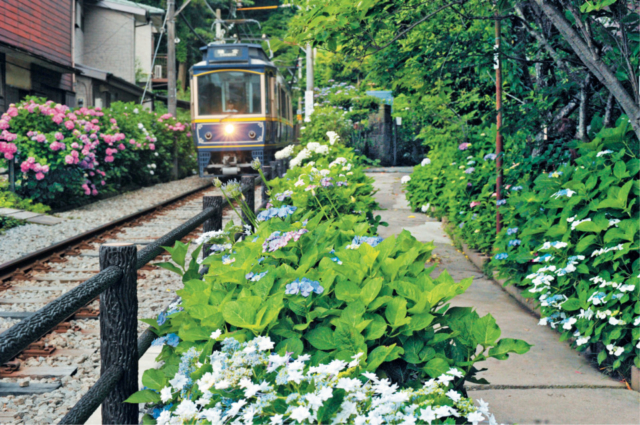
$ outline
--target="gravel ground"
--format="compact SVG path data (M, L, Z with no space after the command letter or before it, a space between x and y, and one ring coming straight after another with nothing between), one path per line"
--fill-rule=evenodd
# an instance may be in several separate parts
M80 208L57 214L55 216L66 218L64 222L51 226L32 224L27 224L10 229L0 235L0 264L20 257L101 225L140 210L196 188L211 179L202 179L197 176L193 176L181 180L160 184L130 192L84 206Z
M74 375L61 378L38 379L34 378L2 379L1 382L62 383L62 388L44 394L0 397L0 423L25 425L56 423L67 413L98 379L100 366L99 339L99 320L73 320L71 324L82 328L82 332L72 331L60 334L52 333L45 338L46 344L52 344L59 349L76 349L91 350L91 353L73 357L61 356L31 358L26 360L21 367L49 367L75 366L77 370ZM34 301L38 298L54 298L78 285L64 282L64 278L91 276L99 267L98 257L90 256L97 254L98 244L91 250L83 251L82 256L71 256L65 263L50 264L55 269L46 274L47 278L60 276L61 280L35 280L16 282L11 289L2 293L0 298L18 298ZM164 269L139 271L138 287L139 318L156 317L176 296L175 291L183 287L179 276ZM185 185L161 198L158 193L139 194L150 188L100 202L113 202L110 207L94 205L66 213L71 215L86 214L87 220L96 219L86 229L73 231L77 233L101 224L100 217L103 208L107 211L105 221L130 213L138 209L175 195L199 184L198 179L184 179ZM202 200L196 200L162 214L138 227L127 228L115 237L118 241L135 242L152 241L201 211ZM32 302L28 303L0 304L0 311L35 311L45 304ZM116 199L136 195L136 208L115 207ZM0 318L0 333L13 325L19 320ZM234 213L228 208L223 216L223 225L230 220L238 221ZM51 232L49 243L69 237L72 233L66 233L55 238L55 232ZM8 243L7 235L0 237L0 254L3 245ZM142 322L138 322L138 333L142 333L148 326ZM260 193L256 190L256 204L260 203ZM170 258L158 257L154 262L166 261ZM46 276L44 274L34 274L34 278ZM216 195L213 188L207 195ZM81 220L69 220L77 225ZM31 225L11 230L19 231ZM61 229L62 224L52 227L65 231ZM31 250L38 248L31 244ZM187 187L186 181L193 186ZM138 249L145 247L139 244Z

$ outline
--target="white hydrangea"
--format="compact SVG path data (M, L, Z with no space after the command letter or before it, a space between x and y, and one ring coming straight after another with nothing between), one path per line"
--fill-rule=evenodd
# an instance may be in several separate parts
M326 134L329 139L329 141L330 145L334 145L334 143L340 139L339 135L336 132L332 131L328 131Z
M294 145L288 145L288 146L281 150L275 153L275 159L279 160L280 159L285 159L290 157L293 153L294 149Z

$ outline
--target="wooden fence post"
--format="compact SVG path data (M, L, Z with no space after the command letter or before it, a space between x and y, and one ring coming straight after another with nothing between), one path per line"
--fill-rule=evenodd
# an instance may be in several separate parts
M203 224L203 232L205 233L222 229L222 211L223 197L219 196L203 196L203 211L209 208L213 208L217 211L210 219L206 220ZM211 244L204 244L202 251L202 257L206 258L211 247Z
M261 199L263 205L267 203L269 199L268 190L269 189L267 185L263 182L262 184L262 188ZM264 175L267 182L271 180L273 178L272 173L272 167L268 166L263 166L262 169Z
M139 424L139 408L137 404L123 403L126 399L138 390L138 378L137 315L138 311L137 290L137 248L134 244L110 243L101 245L99 253L100 271L104 270L112 265L122 269L123 273L122 279L110 287L100 295L100 335L101 375L110 369L121 367L124 373L115 387L104 400L102 404L102 424Z

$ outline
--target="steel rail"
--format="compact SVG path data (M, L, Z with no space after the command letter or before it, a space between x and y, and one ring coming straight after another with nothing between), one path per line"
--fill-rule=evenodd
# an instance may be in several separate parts
M138 211L87 231L51 245L47 247L0 265L0 282L1 282L15 272L19 270L27 270L31 266L35 265L37 261L45 259L52 255L73 247L88 239L95 237L103 233L148 214L156 210L170 205L207 188L212 187L211 182L207 184L171 198L144 209Z

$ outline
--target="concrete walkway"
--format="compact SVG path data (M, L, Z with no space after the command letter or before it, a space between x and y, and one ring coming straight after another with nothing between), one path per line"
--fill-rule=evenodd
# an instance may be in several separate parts
M453 301L453 305L474 307L481 316L491 312L502 330L502 337L521 338L534 346L525 355L512 355L505 362L491 359L478 365L489 369L479 375L491 383L487 386L469 384L468 391L472 398L486 400L499 423L522 424L640 424L640 393L627 390L625 385L602 374L566 343L559 342L559 334L548 327L538 326L538 319L489 279L461 253L457 251L437 220L411 210L406 200L400 181L403 173L371 173L379 192L376 197L384 211L378 212L390 227L379 227L380 236L387 237L406 229L423 242L434 241L436 247L434 253L443 260L434 274L446 269L455 280L472 276L475 280L467 292Z

